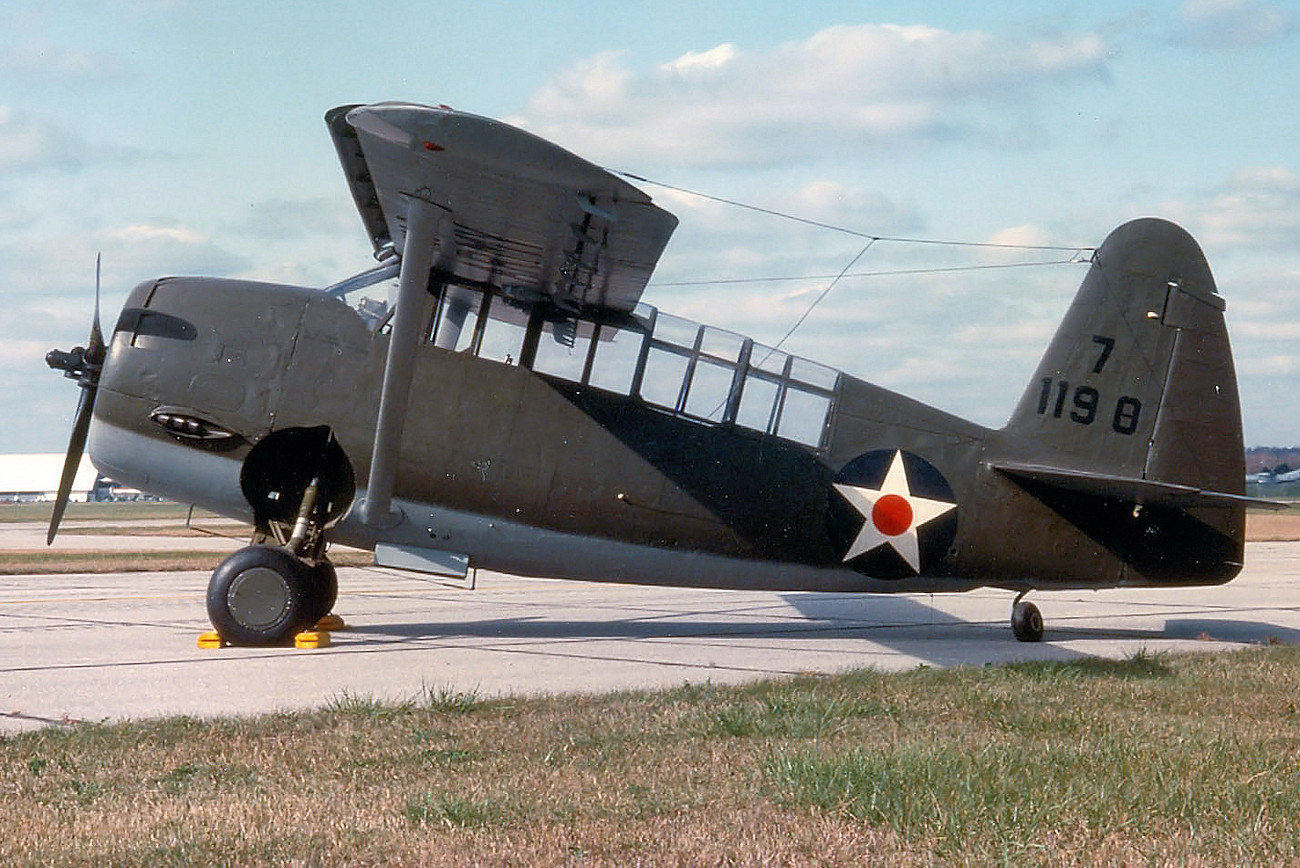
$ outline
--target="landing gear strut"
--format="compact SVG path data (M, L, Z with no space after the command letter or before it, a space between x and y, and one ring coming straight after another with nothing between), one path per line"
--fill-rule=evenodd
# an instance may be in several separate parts
M1035 604L1022 600L1027 591L1021 591L1014 600L1011 616L1011 627L1016 640L1023 642L1038 642L1042 641L1044 633L1043 617Z
M241 487L253 508L256 522L253 544L234 553L216 568L208 585L207 608L210 620L225 644L262 645L283 643L329 614L338 596L337 573L325 554L324 529L347 510L355 491L350 464L327 427L307 429L287 429L271 434L250 451L241 473Z

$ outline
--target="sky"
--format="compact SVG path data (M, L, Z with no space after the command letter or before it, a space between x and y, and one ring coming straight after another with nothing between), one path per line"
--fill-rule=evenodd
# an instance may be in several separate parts
M322 118L336 104L396 100L445 105L519 124L601 165L669 185L640 185L682 221L644 297L661 309L776 343L856 257L861 256L783 347L988 426L1004 424L1088 267L1067 251L1006 250L882 241L865 250L864 238L721 203L726 199L875 236L1091 248L1129 218L1162 215L1188 228L1203 246L1227 305L1248 445L1300 445L1300 93L1300 5L1234 0L1171 2L805 2L794 4L660 0L652 3L506 2L268 3L263 0L5 0L0 18L0 452L60 452L66 445L78 389L44 366L45 351L85 342L92 313L95 253L103 255L103 319L109 326L132 285L165 274L205 274L325 286L373 263Z

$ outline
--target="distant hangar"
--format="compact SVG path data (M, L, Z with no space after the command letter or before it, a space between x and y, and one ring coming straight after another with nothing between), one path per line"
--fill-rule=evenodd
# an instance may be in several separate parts
M53 501L57 493L65 455L57 453L41 454L23 454L0 454L0 503ZM73 483L71 501L87 502L101 486L97 486L98 474L88 458L83 456Z

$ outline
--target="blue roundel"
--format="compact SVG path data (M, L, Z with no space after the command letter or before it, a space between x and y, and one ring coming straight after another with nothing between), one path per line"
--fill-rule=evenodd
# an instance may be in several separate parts
M921 457L899 449L869 451L847 463L834 478L828 497L828 529L845 565L875 578L894 579L934 573L956 535L958 516L956 499L949 484L937 468Z

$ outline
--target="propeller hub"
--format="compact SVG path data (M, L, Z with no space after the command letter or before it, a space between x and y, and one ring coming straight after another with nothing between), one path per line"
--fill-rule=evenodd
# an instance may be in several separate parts
M51 369L63 371L66 377L86 383L92 382L97 379L97 375L102 367L102 362L98 362L90 358L90 354L86 347L78 346L69 351L53 349L46 354L45 361Z

